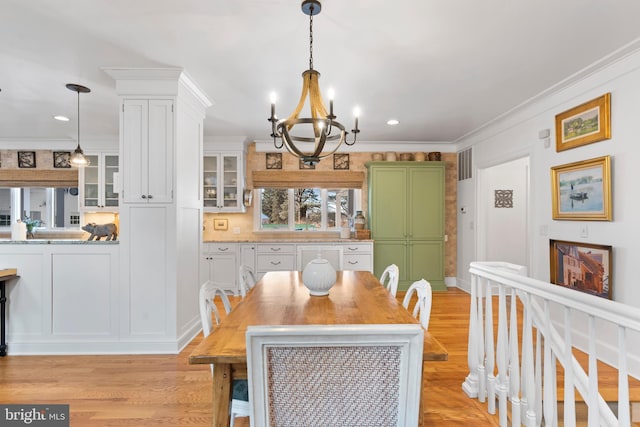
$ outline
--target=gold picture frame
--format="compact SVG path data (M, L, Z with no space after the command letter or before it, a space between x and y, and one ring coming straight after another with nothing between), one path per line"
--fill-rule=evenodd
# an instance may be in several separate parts
M612 221L612 215L610 157L605 156L596 158L553 167L551 169L552 195L552 216L554 220L575 220Z
M612 299L612 283L611 278L613 253L612 246L578 242L562 241L549 239L550 255L550 283L608 299Z
M610 121L610 102L611 94L607 93L599 97L579 105L555 116L556 138L556 151L558 152L584 145L608 139L611 137Z
M213 220L214 226L214 230L220 231L224 231L228 230L228 219L215 219Z

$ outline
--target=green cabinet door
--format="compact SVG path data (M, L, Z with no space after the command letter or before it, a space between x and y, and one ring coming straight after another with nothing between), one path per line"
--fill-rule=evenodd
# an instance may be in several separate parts
M373 240L406 238L407 197L406 188L406 169L402 167L388 167L377 169L372 171L369 189L369 200L370 204L369 215L369 223Z
M408 246L409 262L409 278L411 283L415 281L423 278L430 282L433 290L446 290L446 286L444 282L444 246L442 241L413 240L409 242Z
M444 235L444 168L408 167L408 224L410 224L407 238L412 239L442 239Z
M392 264L396 264L399 269L399 281L406 281L408 276L407 274L409 267L406 252L407 244L406 240L376 240L374 243L374 274L379 278L386 267Z

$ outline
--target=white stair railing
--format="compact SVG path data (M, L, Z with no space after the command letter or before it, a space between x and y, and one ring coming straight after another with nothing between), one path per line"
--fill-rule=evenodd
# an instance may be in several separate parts
M575 391L579 393L588 407L588 427L612 426L630 426L630 410L628 380L627 341L629 332L640 332L640 311L626 305L526 277L526 268L508 263L492 262L475 262L470 265L471 279L471 295L468 352L469 373L461 386L468 396L483 402L487 400L487 412L495 414L497 400L500 426L558 426L557 363L564 369L563 426L576 426ZM618 371L618 402L616 415L600 395L598 385L598 331L603 323L615 325L617 329ZM581 350L588 354L588 370L583 368L574 356L575 342L575 318L579 316L588 318L587 346ZM522 328L519 336L517 308L518 301L522 307ZM494 298L498 300L494 312ZM519 349L521 335L521 355Z

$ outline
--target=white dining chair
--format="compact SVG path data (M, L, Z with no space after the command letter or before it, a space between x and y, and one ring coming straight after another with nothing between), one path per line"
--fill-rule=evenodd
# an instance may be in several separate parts
M216 298L220 297L224 309L227 315L231 310L231 304L225 292L212 281L207 281L201 287L199 293L199 307L204 338L209 336L213 329L213 320L215 317L216 325L220 324L221 319L220 314L216 305ZM230 408L230 426L233 427L234 423L236 417L244 417L249 416L249 405L247 393L248 389L248 384L246 380L235 380L232 385L232 398ZM210 364L212 377L214 370L214 365Z
M241 297L244 298L249 291L254 287L257 281L254 272L252 268L242 263L239 268L239 288Z
M424 331L418 324L398 324L370 325L306 325L284 326L249 326L246 333L247 347L247 359L252 427L293 425L298 426L416 426L418 422L422 379Z
M383 272L380 277L380 283L396 298L399 278L399 269L397 265L393 264L387 266Z
M421 325L426 331L428 328L432 303L432 289L430 283L424 279L416 281L408 288L403 301L403 305L407 310L412 311L413 316L419 319ZM414 293L417 295L417 300L412 310L408 309Z

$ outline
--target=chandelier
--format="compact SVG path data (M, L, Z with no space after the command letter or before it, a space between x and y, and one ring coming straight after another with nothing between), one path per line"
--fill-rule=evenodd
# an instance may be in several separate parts
M333 109L333 90L329 90L329 111L327 111L320 92L318 80L321 74L313 68L313 16L319 14L321 10L321 4L319 0L304 0L301 7L304 14L309 15L309 69L302 73L303 81L302 93L298 105L290 116L286 119L278 120L275 114L275 94L271 94L271 115L269 119L272 125L272 136L276 150L285 147L291 153L301 159L305 164L312 165L336 152L343 142L350 146L355 144L359 132L358 125L359 108L354 108L355 125L352 131L353 139L350 143L347 139L347 132L342 124L336 120ZM300 118L299 115L308 97L311 114L310 118ZM325 145L328 141L333 145L325 151ZM307 133L305 137L298 130L303 128Z

